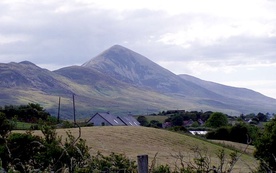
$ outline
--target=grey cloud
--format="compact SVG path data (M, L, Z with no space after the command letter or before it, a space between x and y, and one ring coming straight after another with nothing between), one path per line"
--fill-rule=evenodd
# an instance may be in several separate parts
M34 14L38 13L38 15L32 15L33 11L39 11L39 7L35 6L35 9L29 9L28 13L20 17L25 19L23 20L17 20L16 23L10 23L5 25L5 31L1 30L0 32L5 35L14 34L24 34L31 38L25 42L23 41L2 45L2 56L25 56L38 63L51 63L51 61L55 61L55 63L61 63L65 60L74 63L80 63L80 61L85 61L105 49L115 44L123 44L125 40L131 44L135 44L142 38L140 42L142 45L148 34L154 34L158 32L155 28L154 17L152 16L157 14L147 11L127 12L121 21L115 12L102 10L98 11L95 9L81 9L71 12L54 14L52 9L41 10L40 13L34 12ZM144 17L139 17L141 13Z
M54 4L42 4L38 3L19 6L21 11L17 11L11 7L0 3L0 8L9 9L0 12L2 16L8 15L13 19L5 23L1 22L0 33L7 36L12 35L26 35L28 39L1 45L0 50L1 53L0 58L11 57L25 58L36 63L52 63L61 64L66 62L66 64L80 64L95 56L105 49L115 44L120 44L146 56L154 61L165 60L186 61L208 59L212 60L217 59L229 59L239 55L247 57L266 58L272 61L275 57L275 37L267 38L266 37L260 38L240 36L230 38L223 40L218 44L208 46L204 46L197 42L192 42L191 47L187 49L174 45L167 45L158 41L161 35L171 32L173 33L178 31L187 29L191 23L198 21L204 21L211 25L224 20L218 17L204 14L183 14L171 16L162 11L152 11L144 9L129 11L119 12L108 10L100 10L91 6L76 4L67 4L75 9L57 13L54 12L63 4L58 3Z

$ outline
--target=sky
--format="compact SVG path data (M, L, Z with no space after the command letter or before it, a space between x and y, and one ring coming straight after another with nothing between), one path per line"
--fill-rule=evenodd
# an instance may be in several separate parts
M211 81L227 85L251 89L270 97L276 98L276 0L270 0L158 0L141 0L137 1L125 0L26 0L0 0L0 63L30 61L43 68L52 70L71 65L81 65L115 44L119 44L145 56L165 68L176 74L188 74L204 80Z

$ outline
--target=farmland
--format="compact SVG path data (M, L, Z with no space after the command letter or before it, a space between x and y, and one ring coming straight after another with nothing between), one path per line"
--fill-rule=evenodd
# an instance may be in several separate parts
M81 128L81 137L87 141L87 144L90 148L90 153L94 154L99 151L104 154L109 154L112 152L124 154L131 159L136 160L137 155L145 154L149 155L150 163L157 153L157 157L156 165L167 164L173 167L177 161L173 156L183 154L186 161L192 160L194 158L194 154L191 149L195 147L201 148L202 150L207 152L207 156L209 156L213 165L217 165L218 160L216 154L220 150L224 148L222 146L190 136L160 129L141 127L111 127L106 126L102 127L85 127ZM257 164L257 162L252 155L243 154L234 167L234 172L249 172L251 167L253 170ZM75 128L70 129L57 129L57 135L65 137L66 135L66 131L70 130L74 136L78 136L79 129ZM233 151L224 147L226 154L230 154ZM41 131L34 131L34 134L41 135ZM20 133L24 131L16 131Z

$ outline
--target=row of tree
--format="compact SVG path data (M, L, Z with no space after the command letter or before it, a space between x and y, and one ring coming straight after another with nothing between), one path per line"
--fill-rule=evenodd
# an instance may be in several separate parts
M225 140L230 141L247 144L247 143L254 144L256 140L257 140L261 133L261 129L256 126L244 123L245 122L239 122L232 126L226 126L220 127L214 130L207 133L205 137L208 139Z
M6 118L10 120L12 120L31 123L37 123L40 121L51 121L52 123L56 123L57 119L58 118L53 117L39 104L34 103L30 103L26 105L18 105L20 106L14 105L7 105L3 107L0 107L0 112L4 114L5 114Z
M162 115L171 117L180 116L183 121L187 120L191 120L196 121L200 119L203 121L206 121L210 116L213 112L211 111L205 111L207 112L199 111L193 111L177 110L167 110L169 111L165 111L159 112L158 116L159 115Z

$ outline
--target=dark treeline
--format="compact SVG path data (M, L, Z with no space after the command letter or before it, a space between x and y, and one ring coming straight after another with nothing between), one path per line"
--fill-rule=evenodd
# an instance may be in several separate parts
M210 116L213 112L211 111L205 111L207 112L199 111L193 111L177 110L170 110L166 111L163 111L158 114L159 115L164 115L172 117L178 116L182 117L183 121L187 120L191 120L196 121L199 119L203 120L201 121L206 121Z
M209 139L224 140L242 143L246 144L250 142L250 144L254 144L257 139L260 134L261 136L261 129L254 125L243 123L245 122L237 122L235 125L231 126L225 126L221 127L209 132L206 134L206 138Z
M38 123L39 121L40 120L47 121L50 119L55 119L55 118L50 116L50 115L41 105L33 103L30 103L26 105L18 105L20 106L14 105L7 105L3 107L0 107L0 112L4 114L5 115L7 119L15 119L22 122L34 123Z

